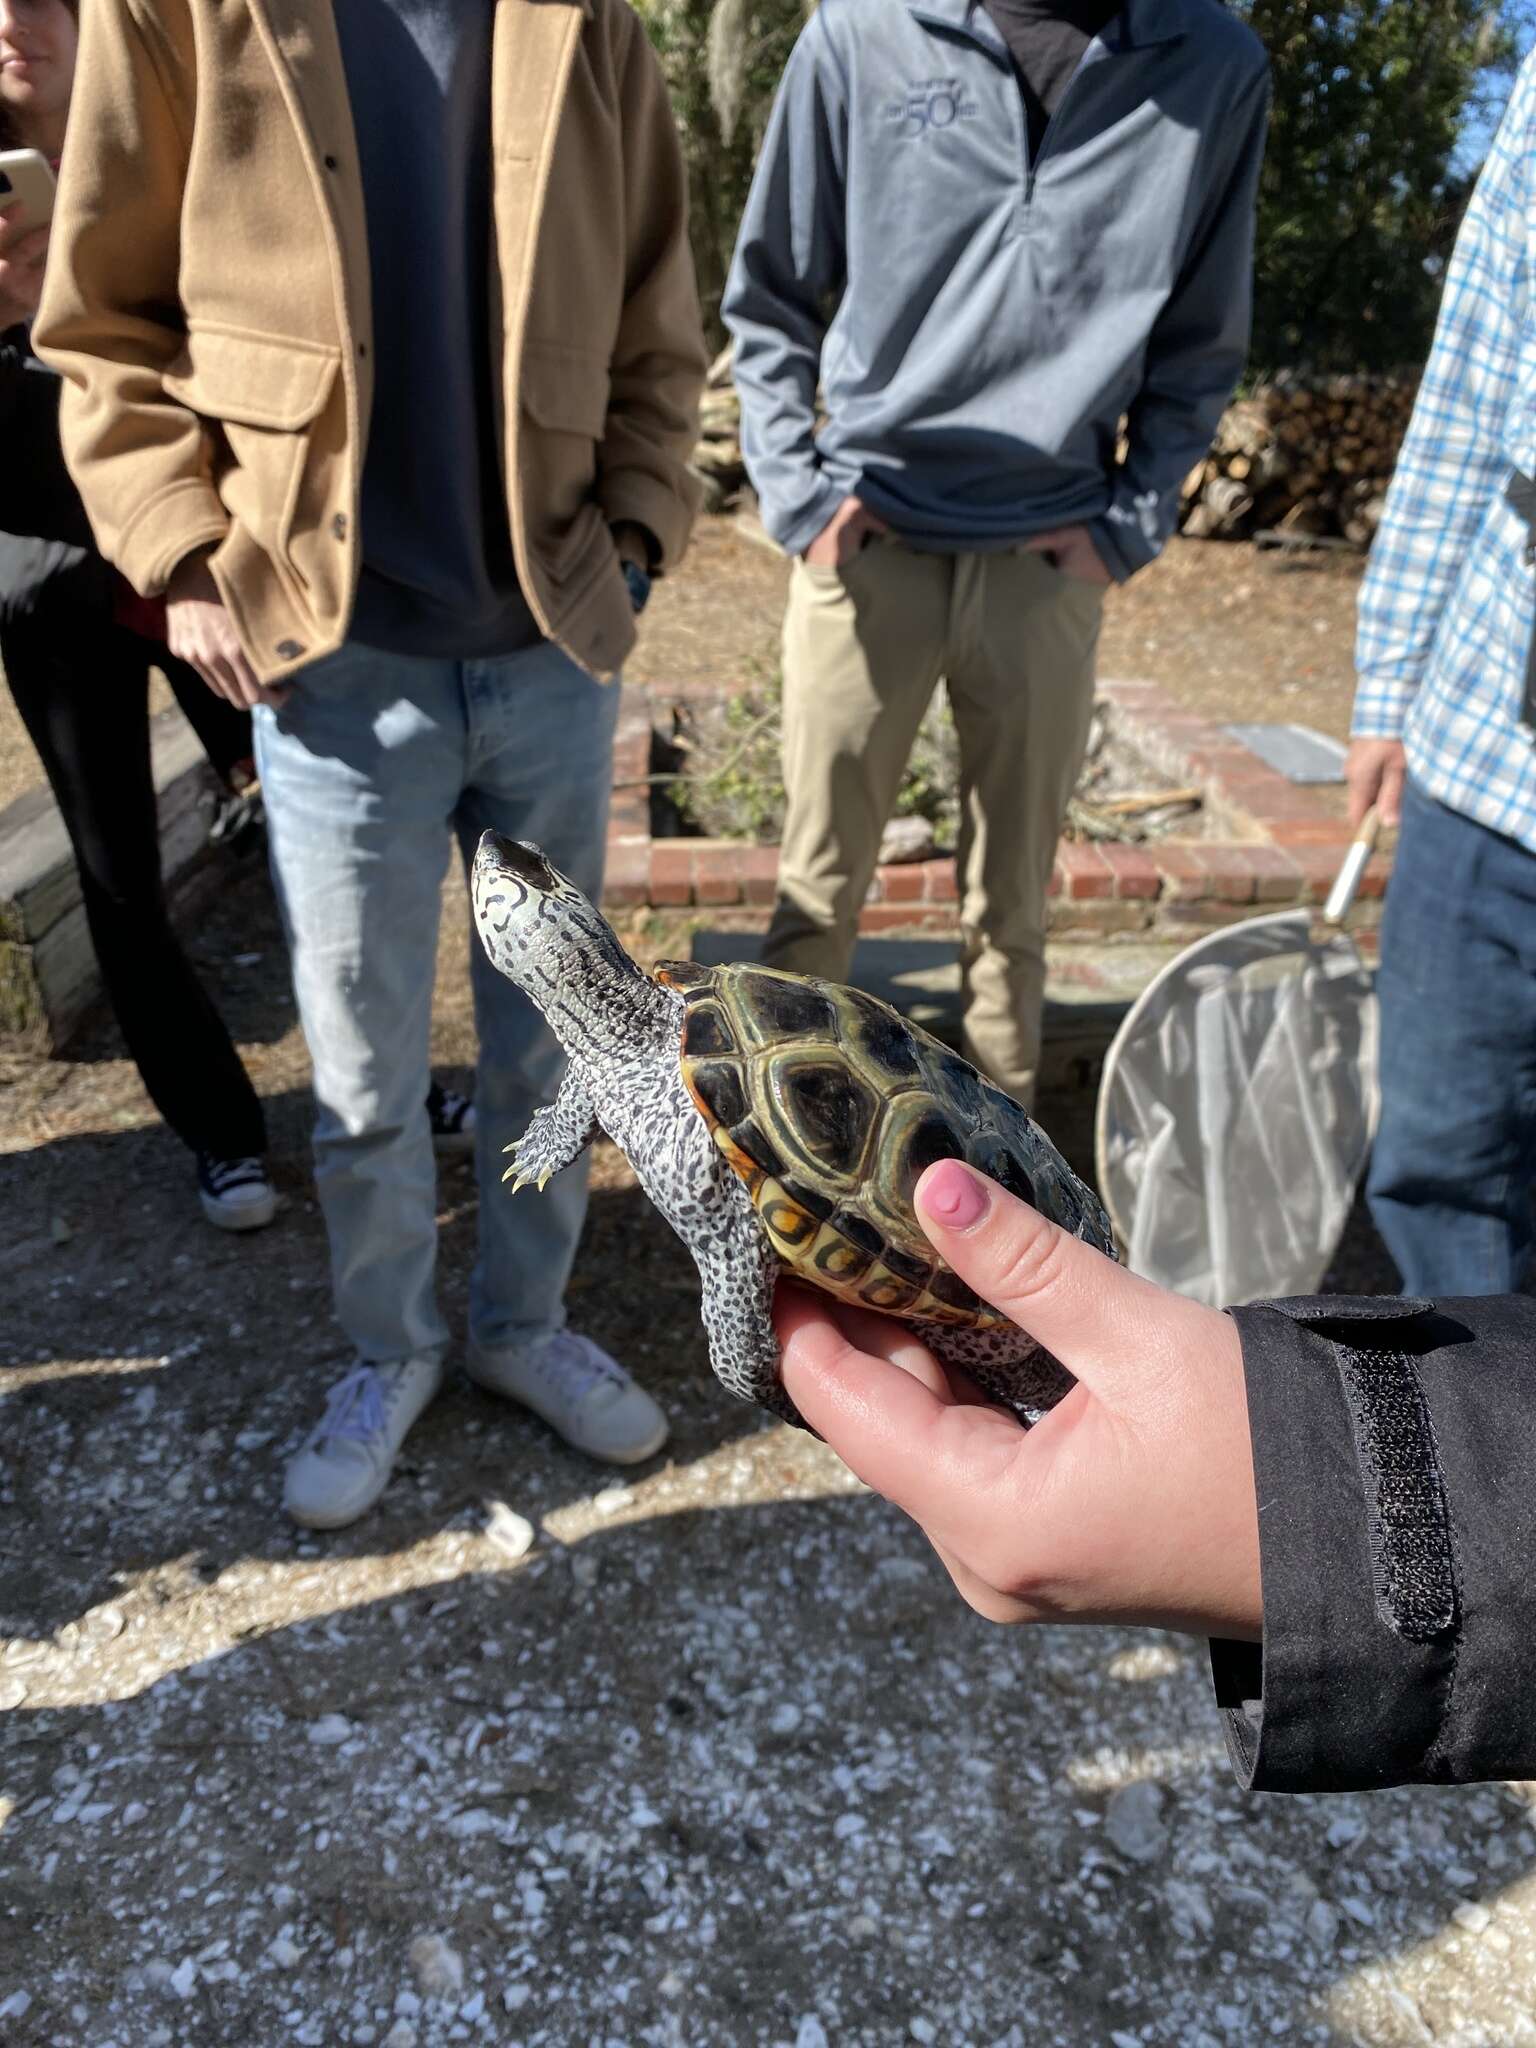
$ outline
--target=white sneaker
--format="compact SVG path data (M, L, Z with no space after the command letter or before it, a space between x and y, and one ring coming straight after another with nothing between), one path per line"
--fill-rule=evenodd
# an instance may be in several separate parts
M439 1390L442 1380L442 1361L430 1354L379 1367L360 1363L330 1391L323 1417L287 1466L283 1505L292 1519L310 1528L337 1529L354 1522L376 1502L390 1478L396 1455L408 1431Z
M637 1464L657 1453L670 1433L667 1419L657 1403L591 1339L564 1329L530 1350L484 1347L470 1340L465 1368L472 1381L533 1410L574 1447L595 1458L619 1465Z
M201 1206L208 1222L228 1231L246 1231L264 1227L275 1218L278 1197L267 1175L264 1159L256 1156L225 1160L203 1151L197 1154L197 1173Z

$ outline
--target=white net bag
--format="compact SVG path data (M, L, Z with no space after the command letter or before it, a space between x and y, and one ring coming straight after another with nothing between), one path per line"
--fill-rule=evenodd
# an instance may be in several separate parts
M1128 1015L1107 1056L1098 1107L1097 1158L1100 1189L1133 1271L1203 1303L1220 1306L1316 1291L1343 1231L1377 1121L1377 1011L1372 983L1351 940L1339 932L1315 937L1309 913L1295 910L1248 921L1196 943L1158 975Z

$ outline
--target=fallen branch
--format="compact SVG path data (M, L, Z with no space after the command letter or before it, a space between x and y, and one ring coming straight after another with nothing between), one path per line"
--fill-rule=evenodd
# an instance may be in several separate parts
M670 771L617 782L613 786L616 791L686 781L715 782L723 779L737 766L761 732L778 719L778 711L776 706L752 722L732 751L721 764L702 776L691 770Z

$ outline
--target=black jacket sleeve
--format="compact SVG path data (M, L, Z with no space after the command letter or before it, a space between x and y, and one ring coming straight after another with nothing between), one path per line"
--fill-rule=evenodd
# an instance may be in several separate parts
M1241 1331L1258 1495L1264 1615L1263 1646L1213 1641L1211 1669L1238 1778L1252 1790L1303 1792L1536 1776L1536 1300L1520 1296L1438 1303L1325 1297L1234 1310Z
M11 343L0 344L0 532L87 548L94 545L84 508L67 471L61 447L58 420L60 380Z

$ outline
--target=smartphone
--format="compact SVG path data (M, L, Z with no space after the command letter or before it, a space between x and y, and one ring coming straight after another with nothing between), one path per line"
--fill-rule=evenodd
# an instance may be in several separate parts
M19 203L25 210L21 225L29 232L50 223L56 191L56 180L48 159L36 150L23 149L12 151L0 151L0 208Z

